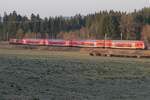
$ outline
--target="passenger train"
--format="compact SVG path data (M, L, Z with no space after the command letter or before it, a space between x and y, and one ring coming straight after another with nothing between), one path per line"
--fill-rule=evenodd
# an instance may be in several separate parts
M60 46L65 47L63 46L68 47L83 47L98 48L112 48L127 49L145 49L145 45L143 41L126 40L66 40L50 39L10 39L9 43L12 44L30 45L36 45L51 46Z

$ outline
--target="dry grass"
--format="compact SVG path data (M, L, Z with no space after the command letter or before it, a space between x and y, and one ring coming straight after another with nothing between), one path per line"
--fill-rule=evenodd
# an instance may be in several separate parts
M150 91L150 60L148 59L119 58L99 57L92 57L85 53L81 52L58 52L31 50L14 50L0 49L0 99L10 99L14 100L18 99L25 100L148 100L150 97L149 95Z

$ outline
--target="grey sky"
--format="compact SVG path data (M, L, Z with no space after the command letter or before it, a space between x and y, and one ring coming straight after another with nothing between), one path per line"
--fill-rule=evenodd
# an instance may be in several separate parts
M93 13L97 12L101 10L108 10L112 9L115 10L128 11L132 11L135 9L141 9L141 8L150 6L150 1L148 0L0 0L0 14L3 15L4 11L9 12L13 12L11 11L15 10L19 13L23 15L27 15L28 16L32 14L30 13L35 13L35 14L39 13L41 17L56 16L60 16L58 15L67 16L72 16L76 14L80 13L83 15L90 14L88 13Z

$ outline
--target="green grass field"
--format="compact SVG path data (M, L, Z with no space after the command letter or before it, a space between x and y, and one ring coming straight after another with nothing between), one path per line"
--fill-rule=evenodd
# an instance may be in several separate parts
M14 50L0 49L0 99L13 100L150 100L150 59L119 58L99 57L93 57L86 54L82 52L59 52L43 51L33 50L35 51L27 50Z

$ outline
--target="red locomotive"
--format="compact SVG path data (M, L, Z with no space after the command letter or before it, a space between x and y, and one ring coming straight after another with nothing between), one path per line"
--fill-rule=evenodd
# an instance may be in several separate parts
M98 47L107 48L118 48L123 49L121 48L130 49L144 49L145 47L145 45L143 41L136 41L120 40L66 40L50 39L10 39L9 43L12 44L17 44L32 45L38 45L53 46L65 46L70 47L68 46L73 47L91 47L96 48L94 47L100 48Z

